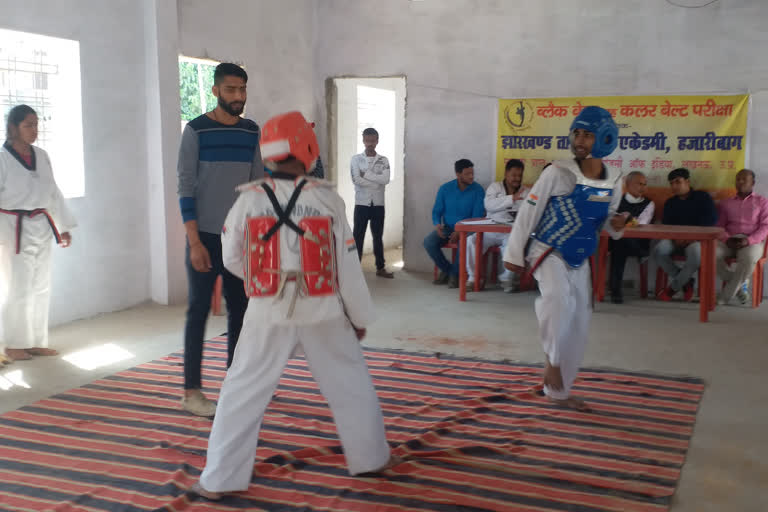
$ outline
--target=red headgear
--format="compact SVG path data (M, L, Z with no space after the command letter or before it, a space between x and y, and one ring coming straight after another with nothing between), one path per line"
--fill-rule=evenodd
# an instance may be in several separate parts
M306 172L311 172L319 155L319 148L315 134L313 130L314 123L308 123L301 113L297 111L293 111L276 116L267 121L262 129L262 135L260 143L262 157L265 163L278 162L292 156L304 164Z

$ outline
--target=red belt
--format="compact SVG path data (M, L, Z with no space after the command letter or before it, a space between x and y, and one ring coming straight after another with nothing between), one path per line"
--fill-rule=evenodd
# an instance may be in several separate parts
M15 232L16 240L16 254L20 254L23 219L26 217L33 218L40 215L44 215L48 221L57 243L61 243L61 236L52 218L45 208L41 208L30 210L8 210L0 208L0 213L16 216L16 222Z

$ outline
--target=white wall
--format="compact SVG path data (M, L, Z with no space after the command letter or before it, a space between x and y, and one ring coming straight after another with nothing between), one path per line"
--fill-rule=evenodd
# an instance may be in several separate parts
M336 121L335 148L329 148L329 151L335 149L335 154L333 160L333 166L325 171L331 174L325 177L335 182L337 192L345 201L347 220L352 227L353 223L354 201L354 185L352 181L348 163L353 155L357 152L357 138L348 135L357 133L358 129L357 114L357 85L354 80L335 80L336 92Z
M310 121L316 116L312 91L312 48L314 11L312 0L229 0L220 3L207 0L178 0L180 50L183 55L223 61L240 62L249 74L246 115L261 125L271 116L290 110L300 110Z
M144 37L146 73L145 90L147 110L146 117L146 137L147 151L146 166L148 179L147 202L150 259L149 276L151 300L163 304L178 304L183 302L187 295L186 269L184 264L185 234L178 204L176 169L180 139L180 102L178 64L178 15L176 3L165 0L143 0L145 7L145 33Z
M767 32L768 3L761 0L724 0L703 9L681 9L661 0L581 0L573 3L562 0L430 0L415 2L404 0L327 0L317 4L318 41L315 50L315 97L321 107L326 77L407 75L406 154L405 264L410 269L427 270L432 267L420 243L431 227L429 212L438 184L453 178L452 161L466 156L476 163L476 177L483 186L492 181L497 98L618 94L622 95L761 91L768 88ZM754 94L751 165L768 181L768 148L758 142L756 135L768 133L768 97L764 94Z
M68 250L54 249L51 320L54 324L103 312L122 309L146 300L149 296L149 278L146 270L149 264L146 200L146 104L143 85L145 76L143 37L144 29L143 3L132 0L26 0L22 2L2 0L0 4L0 27L38 33L45 35L79 40L81 55L84 158L85 168L85 197L68 200L80 226L73 231L73 246ZM68 162L52 162L55 167L66 166Z

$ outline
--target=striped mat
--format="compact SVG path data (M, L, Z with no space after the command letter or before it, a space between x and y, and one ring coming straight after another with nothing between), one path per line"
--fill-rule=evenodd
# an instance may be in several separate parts
M686 454L704 387L702 380L602 370L583 370L576 390L592 404L594 413L581 413L552 406L540 394L541 366L433 356L395 351L373 350L365 352L382 403L392 450L407 460L381 477L349 478L327 405L319 393L303 359L291 360L266 416L252 484L247 492L235 494L216 504L184 493L203 469L210 421L183 413L178 408L182 382L182 354L173 354L0 416L0 510L93 511L220 511L230 510L392 512L399 511L582 511L660 512L668 511ZM220 338L206 344L204 376L205 391L214 398L225 374L226 346Z

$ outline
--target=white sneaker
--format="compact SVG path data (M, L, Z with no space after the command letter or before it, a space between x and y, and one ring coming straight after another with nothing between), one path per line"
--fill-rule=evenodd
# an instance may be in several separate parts
M502 288L505 293L513 293L519 291L519 286L520 288L519 282L516 282L512 280L506 280L508 281L503 281L501 282Z
M466 290L469 291L474 291L474 281L472 280L467 280L466 283Z
M740 302L743 305L747 304L749 297L748 291L744 288L746 287L741 287L736 293L736 297Z
M183 409L195 415L203 417L211 417L215 415L216 408L216 404L210 400L199 390L194 390L194 392L188 396L186 394L182 399L181 403Z

